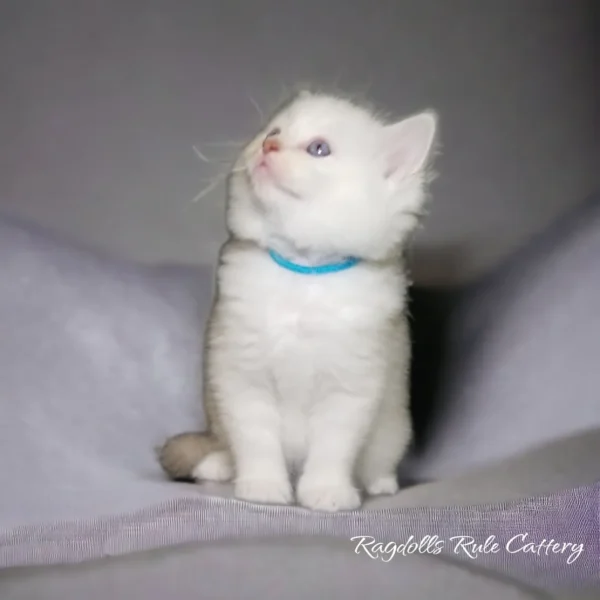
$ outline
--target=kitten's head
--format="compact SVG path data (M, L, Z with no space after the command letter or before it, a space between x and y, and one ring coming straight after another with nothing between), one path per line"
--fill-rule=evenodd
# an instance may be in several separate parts
M267 127L242 151L231 176L227 223L232 235L295 256L350 256L378 260L394 254L415 227L424 201L424 187L427 180L426 168L435 137L436 119L434 113L426 112L388 125L369 111L337 97L302 92L272 118Z

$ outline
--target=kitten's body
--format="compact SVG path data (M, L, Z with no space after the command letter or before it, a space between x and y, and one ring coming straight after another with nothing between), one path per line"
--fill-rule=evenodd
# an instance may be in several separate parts
M391 203L362 207L364 193L358 193L353 213L352 192L347 193L349 215L335 212L344 206L320 205L325 212L321 228L319 222L319 205L311 205L315 213L306 219L307 202L302 194L283 192L277 184L280 177L287 184L285 163L266 176L251 167L247 175L232 179L228 222L233 236L223 249L217 277L218 293L207 330L204 399L210 423L207 434L183 434L168 441L161 453L161 464L172 477L235 481L237 497L260 502L288 503L293 499L292 473L299 473L295 496L304 507L325 510L353 509L360 504L359 487L372 494L397 492L395 469L411 438L407 381L410 352L405 312L406 279L397 249L414 224L414 213L422 202L421 179L416 189L406 187L401 216ZM305 265L350 254L361 256L362 261L352 268L330 274L306 275L281 268L266 250L273 247ZM293 106L282 112L290 129L299 122ZM251 143L241 162L251 164L257 150ZM335 226L341 229L336 242Z

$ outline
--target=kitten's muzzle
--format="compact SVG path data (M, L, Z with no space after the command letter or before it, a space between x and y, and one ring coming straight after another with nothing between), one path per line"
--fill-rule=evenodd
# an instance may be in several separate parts
M263 141L262 146L262 152L266 155L271 152L276 152L280 151L280 145L278 140L274 138L268 138Z

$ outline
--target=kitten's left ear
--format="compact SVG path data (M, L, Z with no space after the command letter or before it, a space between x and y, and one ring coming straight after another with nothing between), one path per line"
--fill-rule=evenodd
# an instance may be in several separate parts
M412 175L423 169L432 150L437 127L437 115L431 111L427 111L387 126L384 129L385 158L387 163L386 178L401 179Z

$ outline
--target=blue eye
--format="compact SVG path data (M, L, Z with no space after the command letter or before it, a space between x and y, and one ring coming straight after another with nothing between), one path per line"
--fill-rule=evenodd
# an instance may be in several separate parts
M306 149L307 153L315 157L324 157L330 155L331 151L330 147L326 141L322 140L315 140L309 144Z

